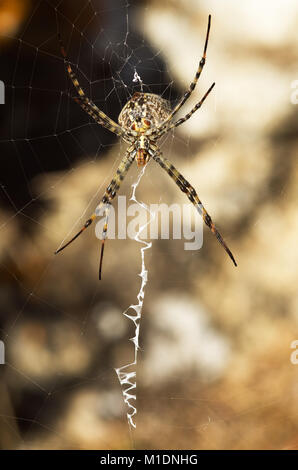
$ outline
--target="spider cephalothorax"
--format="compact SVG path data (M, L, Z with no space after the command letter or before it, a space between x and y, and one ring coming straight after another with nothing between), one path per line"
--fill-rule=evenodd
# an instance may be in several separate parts
M136 92L123 108L119 116L118 124L97 107L94 102L87 97L80 86L77 78L67 58L60 36L61 51L64 58L69 76L78 93L75 99L88 114L98 123L125 140L129 145L125 155L120 164L115 175L100 202L96 210L86 222L79 232L68 242L56 251L57 254L78 237L94 221L104 207L105 217L105 222L103 230L99 274L99 278L101 278L104 244L107 233L109 207L132 163L136 159L138 166L144 166L151 157L166 171L197 209L206 224L224 248L236 266L236 262L232 254L200 200L195 190L170 161L163 157L161 151L156 144L157 140L170 130L182 124L191 117L193 113L199 109L216 83L213 83L198 103L182 118L175 121L173 118L187 100L194 90L205 64L211 20L211 16L209 15L204 51L194 78L189 87L175 107L171 109L169 102L156 94Z
M126 129L128 132L132 132L135 138L136 160L138 166L143 166L150 160L150 148L152 144L153 137L149 137L151 130L159 127L165 119L167 119L171 112L170 103L158 95L149 93L144 93L136 92L123 108L119 116L118 121L122 128Z

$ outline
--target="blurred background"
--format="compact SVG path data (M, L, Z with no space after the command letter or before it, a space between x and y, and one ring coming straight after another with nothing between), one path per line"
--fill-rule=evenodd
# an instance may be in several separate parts
M5 85L5 105L0 105L1 193L0 224L0 338L5 344L6 364L0 366L0 448L7 449L298 449L298 364L293 364L292 342L298 339L297 158L298 138L297 97L293 82L298 79L297 56L298 3L294 0L265 2L226 0L193 1L52 0L3 0L0 4L0 27L1 79ZM158 93L175 104L193 78L202 54L209 12L212 22L206 65L197 88L179 115L185 115L215 80L216 87L200 111L162 141L163 152L193 184L235 256L239 266L235 268L208 229L204 230L204 245L198 252L184 250L184 240L154 240L151 250L146 252L148 275L141 326L137 378L137 429L130 434L121 390L114 368L133 360L133 324L121 314L135 300L140 287L140 246L133 240L107 240L102 281L98 281L99 243L92 228L57 258L52 254L62 241L76 232L97 204L124 154L125 144L92 121L70 97L74 95L60 55L57 34L58 29L83 87L103 111L116 120L120 110L135 91L140 91L140 83L133 81L135 71L142 78L144 91ZM147 203L187 203L185 197L155 163L151 161L137 191L137 198ZM129 195L139 172L134 165L119 193Z

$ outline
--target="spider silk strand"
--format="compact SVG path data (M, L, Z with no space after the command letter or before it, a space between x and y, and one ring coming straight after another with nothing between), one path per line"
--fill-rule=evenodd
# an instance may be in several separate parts
M147 164L140 172L136 182L132 186L132 194L130 200L135 202L149 214L149 220L140 227L134 239L143 245L140 249L141 255L141 272L139 275L141 278L141 285L137 297L138 303L131 305L122 313L134 323L135 329L135 334L133 338L130 338L134 345L134 360L130 363L115 369L115 371L118 377L122 390L124 401L128 408L127 415L128 422L131 427L136 428L135 415L137 414L136 399L136 374L137 358L139 347L139 341L140 323L142 312L145 293L145 289L148 279L148 272L145 263L145 251L152 247L152 242L147 242L139 238L142 232L151 222L155 218L155 214L151 212L148 206L144 203L137 200L135 194L138 186L145 172ZM132 310L132 314L128 312Z

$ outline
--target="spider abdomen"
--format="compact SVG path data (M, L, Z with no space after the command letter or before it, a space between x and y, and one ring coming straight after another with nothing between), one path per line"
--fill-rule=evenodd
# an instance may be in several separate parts
M136 92L123 108L119 116L118 121L121 126L126 129L142 133L151 128L158 127L170 114L171 110L169 102L157 95L149 93L144 93Z

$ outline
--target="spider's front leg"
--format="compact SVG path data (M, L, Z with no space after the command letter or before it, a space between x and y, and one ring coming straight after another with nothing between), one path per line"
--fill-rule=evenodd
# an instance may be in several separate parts
M237 264L232 253L228 247L220 234L214 224L210 216L207 212L199 198L195 190L185 178L181 174L174 166L169 160L163 157L160 151L156 151L154 155L152 155L153 159L164 169L165 169L170 176L178 186L182 192L186 193L188 198L196 208L202 216L204 221L209 228L224 248L227 253L233 262L236 267Z
M68 246L84 232L100 214L102 208L104 208L105 221L103 229L102 239L100 260L99 269L99 279L101 279L102 263L103 262L104 246L107 234L108 224L108 216L111 203L120 187L121 182L123 181L130 167L134 160L136 155L136 151L132 145L126 152L125 156L122 160L118 168L114 177L111 182L107 188L103 197L98 205L96 210L89 218L85 223L79 232L69 241L60 248L55 251L55 254L59 253Z

